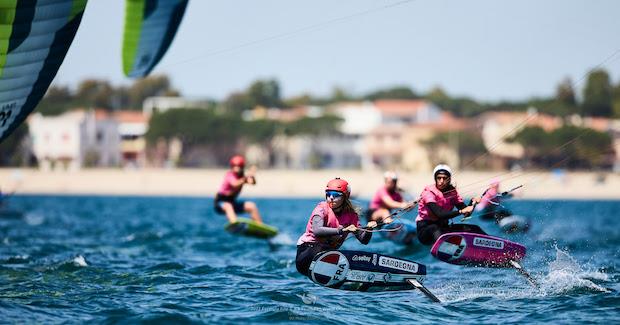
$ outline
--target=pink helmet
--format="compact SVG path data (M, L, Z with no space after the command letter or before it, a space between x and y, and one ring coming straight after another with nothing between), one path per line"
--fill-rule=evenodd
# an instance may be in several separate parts
M231 167L237 166L244 167L245 165L245 160L242 156L238 155L236 155L232 157L229 162Z
M351 192L351 188L347 181L339 178L338 177L334 179L333 179L328 182L325 190L328 191L328 190L341 192L345 194L346 197L349 197Z

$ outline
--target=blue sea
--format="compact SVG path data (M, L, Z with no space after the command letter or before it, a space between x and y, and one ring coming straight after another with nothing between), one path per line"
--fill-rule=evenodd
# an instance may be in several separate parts
M343 248L371 251L413 260L428 265L428 274L425 284L443 303L433 303L416 291L362 293L323 288L297 273L295 268L296 240L303 231L309 214L320 199L255 199L266 222L280 228L280 234L271 241L235 236L224 231L225 217L212 213L212 198L77 196L16 196L10 198L0 212L0 323L139 323L299 323L368 324L380 322L415 323L519 324L524 323L620 323L620 269L616 260L620 254L620 201L543 201L513 200L506 203L515 213L532 219L532 229L527 234L503 235L494 223L471 219L492 235L499 235L527 246L528 252L523 264L540 284L540 289L533 288L516 270L464 267L443 263L431 256L427 246L403 247L375 235L367 247L348 239ZM408 213L404 218L414 219L416 213Z

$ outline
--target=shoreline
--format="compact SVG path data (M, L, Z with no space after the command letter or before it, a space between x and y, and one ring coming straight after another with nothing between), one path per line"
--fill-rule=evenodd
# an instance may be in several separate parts
M34 169L0 169L0 185L4 193L15 189L17 194L88 195L155 196L178 196L213 197L217 191L227 169L148 169L134 170L112 169L86 169L75 171L57 171L45 172ZM501 179L501 190L507 190L519 185L524 185L522 189L515 191L515 198L532 199L587 199L620 200L620 175L611 173L589 172L568 172L561 174L549 172L486 172L465 171L455 173L453 181L463 196L469 197L480 194L488 187L488 183L494 178ZM340 170L270 170L257 171L257 186L244 186L242 197L265 198L321 198L324 187L327 181L337 176L346 179L352 185L352 196L369 200L382 183L382 171ZM428 173L412 173L400 172L399 186L415 198L425 186L432 183ZM603 182L600 175L605 175Z

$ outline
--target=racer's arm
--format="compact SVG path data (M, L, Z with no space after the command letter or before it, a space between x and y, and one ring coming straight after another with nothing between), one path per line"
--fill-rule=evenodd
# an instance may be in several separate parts
M324 226L324 217L317 214L312 216L312 231L315 236L322 237L339 235L343 234L343 226L340 226L337 228L328 227Z
M457 210L445 210L438 206L438 204L434 202L427 203L427 205L433 214L440 219L447 220L456 217L461 214L465 214L470 206L466 206L464 203L460 203L455 206L459 209Z
M383 195L382 197L381 195L381 199L384 204L391 209L404 208L409 205L406 202L402 202L393 200L389 195Z

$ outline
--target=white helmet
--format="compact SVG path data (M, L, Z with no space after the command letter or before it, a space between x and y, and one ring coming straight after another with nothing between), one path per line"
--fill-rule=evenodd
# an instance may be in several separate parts
M448 165L444 164L440 164L436 166L433 171L433 177L436 177L439 172L443 172L448 174L449 177L451 177L452 173L452 171L450 167Z
M383 175L384 179L388 179L397 180L398 178L398 176L396 172L392 171L386 171Z

